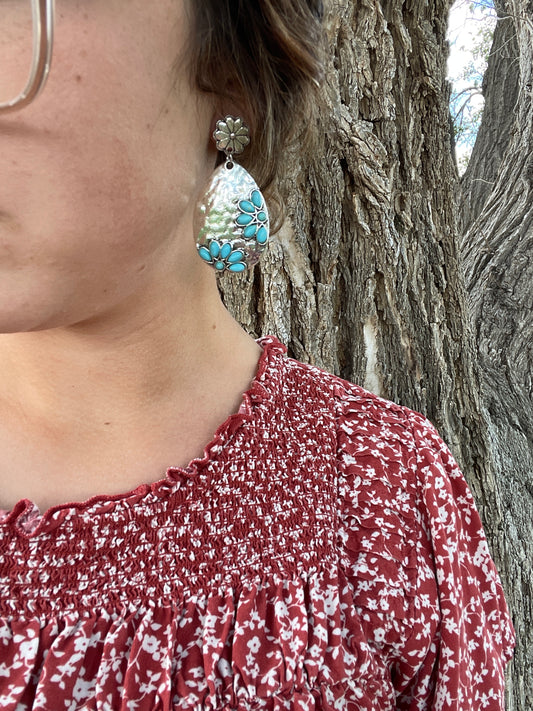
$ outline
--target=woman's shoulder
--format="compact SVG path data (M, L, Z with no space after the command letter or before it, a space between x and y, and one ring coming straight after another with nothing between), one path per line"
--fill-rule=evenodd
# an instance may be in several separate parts
M287 349L271 336L263 340L279 360L278 369L282 372L278 394L280 399L290 403L291 409L308 410L311 416L321 413L329 412L342 440L350 439L355 443L362 438L366 440L390 440L413 450L417 445L417 441L430 441L438 448L445 447L434 427L424 415L411 409L372 392L360 385L349 381L322 368L287 356Z
M451 693L458 701L445 708L503 707L503 668L512 655L515 636L498 573L491 558L480 518L466 480L453 456L433 424L423 414L379 396L319 368L288 359L286 365L290 387L313 395L318 412L323 407L336 414L332 420L336 428L341 563L369 644L386 654L397 670L396 693L403 709L416 703L425 708L433 694L441 698Z

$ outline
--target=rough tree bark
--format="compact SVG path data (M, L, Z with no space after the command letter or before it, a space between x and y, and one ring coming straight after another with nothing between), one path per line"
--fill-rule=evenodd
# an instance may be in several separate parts
M490 52L488 66L483 78L484 116L468 166L461 180L460 221L462 235L478 216L495 183L496 175L508 147L512 132L519 87L519 54L516 29L513 19L506 11L501 0L495 2L498 19Z
M462 192L461 208L465 231L463 243L464 264L482 374L483 397L490 427L490 440L496 467L499 488L498 495L504 515L501 536L496 540L502 575L508 582L508 595L518 639L509 689L510 709L524 711L533 709L533 394L533 113L532 99L533 79L533 4L524 0L499 0L496 7L500 16L491 52L484 90L486 101L482 124ZM498 136L499 149L494 150L494 136Z
M327 22L330 49L326 83L317 126L318 148L311 156L296 150L288 155L284 183L289 218L265 255L260 269L236 279L221 277L221 288L225 302L250 334L273 333L288 345L290 354L323 367L380 394L426 414L437 426L463 468L477 502L497 564L501 566L502 517L476 367L459 256L457 200L459 185L452 154L446 75L447 44L445 36L451 0L330 0Z

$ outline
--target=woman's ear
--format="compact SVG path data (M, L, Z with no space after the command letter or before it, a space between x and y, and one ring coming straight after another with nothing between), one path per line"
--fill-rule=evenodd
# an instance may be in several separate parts
M235 86L235 82L228 82L224 96L219 97L216 102L214 108L214 113L212 121L212 134L215 130L217 121L222 120L229 116L236 118L241 118L246 125L250 127L250 118L249 113L242 98L242 94L238 91L239 87Z
M209 125L208 146L208 153L212 158L214 167L218 166L224 158L224 154L217 149L216 142L214 135L216 128L217 121L225 117L226 114L215 108Z

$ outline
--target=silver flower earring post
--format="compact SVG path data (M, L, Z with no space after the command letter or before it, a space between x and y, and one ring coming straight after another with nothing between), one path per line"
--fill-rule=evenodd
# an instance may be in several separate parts
M242 272L256 264L269 239L269 217L264 198L257 184L250 174L234 160L235 156L241 154L250 141L248 128L241 119L226 116L224 120L218 120L213 136L218 149L224 153L226 161L215 170L203 197L196 207L195 226L197 252L202 260L220 273L226 272L237 273Z

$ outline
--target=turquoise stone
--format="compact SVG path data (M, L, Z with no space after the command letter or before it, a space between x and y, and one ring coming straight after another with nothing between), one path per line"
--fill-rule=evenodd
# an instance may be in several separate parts
M249 201L245 200L243 200L239 202L239 207L243 212L250 213L255 213L255 208L253 204Z
M257 225L253 224L252 224L245 228L243 233L245 238L251 238L255 236L257 229Z
M204 260L208 262L211 262L212 258L210 253L208 249L206 247L202 246L198 248L198 250L200 257Z
M249 214L240 214L237 218L236 223L241 226L245 226L249 224L253 219L253 216Z
M268 239L268 233L265 227L261 226L258 231L257 234L257 242L262 245L266 243Z
M215 259L219 257L220 251L220 247L219 243L215 240L214 240L210 242L209 247L209 251L211 255L212 258Z
M225 259L231 254L232 248L231 244L227 241L222 247L220 251L220 257L221 259Z
M259 187L252 177L243 167L234 162L230 169L225 162L219 166L209 178L201 199L196 206L194 218L194 227L197 249L203 261L211 266L220 275L230 272L244 271L258 262L260 254L266 246L269 222L267 206ZM266 232L262 231L258 240L258 232L261 227L265 227ZM232 254L241 252L242 256ZM231 244L231 251L226 245Z
M243 258L244 254L241 250L236 250L228 257L227 261L231 264L239 261Z

